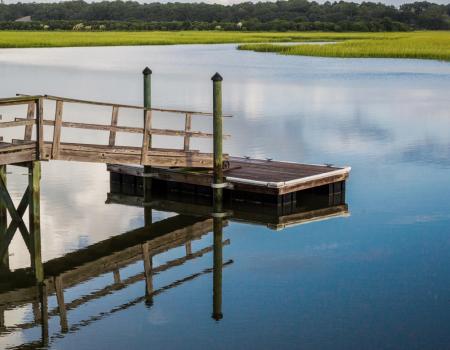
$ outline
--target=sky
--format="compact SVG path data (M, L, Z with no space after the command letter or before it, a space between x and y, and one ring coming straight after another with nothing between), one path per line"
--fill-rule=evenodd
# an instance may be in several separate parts
M155 2L159 2L163 3L170 2L196 2L215 3L224 4L224 5L237 3L241 2L245 2L247 0L168 0L146 1L138 0L136 1L144 3ZM392 5L398 6L405 3L409 3L417 1L423 1L421 0L381 0L377 1L371 1L374 2L379 2L387 4ZM427 1L440 4L450 4L450 0L427 0ZM21 0L19 1L24 3L28 2L58 2L51 0ZM4 3L15 3L20 2L15 0L4 0ZM351 1L359 3L365 1L369 0L353 0ZM317 2L322 3L327 0L316 0ZM101 0L93 0L94 1L103 1ZM92 0L85 1L92 2ZM349 2L350 0L344 0Z

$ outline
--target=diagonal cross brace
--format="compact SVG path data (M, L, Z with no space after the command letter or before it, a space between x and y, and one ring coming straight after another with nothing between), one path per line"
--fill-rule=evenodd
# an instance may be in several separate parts
M28 186L21 200L17 209L16 209L12 200L6 188L4 181L0 177L0 198L3 202L11 216L12 220L6 232L4 237L2 237L0 244L0 257L3 257L18 227L20 232L29 251L30 251L30 236L27 228L22 218L28 206L30 198L30 190Z

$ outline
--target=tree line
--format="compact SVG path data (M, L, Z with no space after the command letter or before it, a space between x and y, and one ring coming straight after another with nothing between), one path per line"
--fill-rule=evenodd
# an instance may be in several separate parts
M0 4L0 29L31 30L102 30L237 30L260 31L305 31L312 30L335 31L386 31L429 30L450 30L450 5L441 5L428 2L418 2L406 4L397 7L379 3L365 2L360 4L349 2L327 2L320 4L314 1L298 0L253 3L248 2L231 5L196 3L140 3L133 1L108 1L89 3L77 0L54 3L30 3ZM32 22L15 22L15 20L25 16L31 16Z

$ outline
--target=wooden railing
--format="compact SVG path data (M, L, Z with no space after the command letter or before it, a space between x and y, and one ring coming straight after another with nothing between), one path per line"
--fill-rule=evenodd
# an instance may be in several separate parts
M193 116L212 117L213 113L156 108L145 108L140 106L83 100L54 96L45 95L43 96L22 96L0 100L0 106L27 104L27 118L17 117L12 121L0 122L0 128L24 126L25 130L23 139L13 139L9 144L3 142L0 148L0 164L8 164L34 160L46 160L55 159L105 163L138 164L156 166L184 166L211 168L213 164L213 157L211 153L191 149L191 138L214 138L212 133L192 130L192 120ZM111 120L110 125L69 121L63 121L64 104L78 104L111 107ZM99 144L69 143L61 141L61 128L71 128L104 131L109 131L108 145ZM184 130L155 128L152 124L152 117L154 112L175 114L184 116ZM126 109L143 110L143 127L125 126L118 125L120 111ZM183 138L183 147L179 149L158 148L152 147L152 135ZM142 134L142 147L124 146L117 146L116 141L116 133ZM53 119L44 118L44 100L55 101L55 114ZM44 126L53 126L53 137L51 142L45 141L44 132ZM36 124L36 139L32 141L32 129ZM216 135L215 137L228 137L228 135Z

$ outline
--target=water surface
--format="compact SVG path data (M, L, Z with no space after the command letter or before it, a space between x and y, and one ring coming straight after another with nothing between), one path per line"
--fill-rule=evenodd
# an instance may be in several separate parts
M224 239L230 239L230 244L223 249L224 261L233 260L232 264L223 269L222 304L223 318L219 321L212 319L213 282L211 274L206 273L156 296L151 307L143 301L62 334L57 316L50 319L51 349L193 348L264 348L347 349L351 348L444 349L449 345L450 245L450 99L450 63L434 61L389 59L345 59L286 56L235 50L235 45L191 45L187 46L32 49L0 49L0 96L12 96L17 93L44 94L135 104L142 103L142 69L147 65L153 69L153 105L184 109L211 110L211 77L217 70L223 75L224 111L235 116L224 127L232 136L225 148L230 154L293 161L353 166L346 195L351 216L290 227L278 232L264 226L233 222L224 228ZM142 208L105 203L110 180L104 165L51 162L43 164L41 207L43 258L47 261L144 225ZM146 287L143 280L127 288L68 311L68 325L78 324L142 296ZM32 306L28 305L5 311L5 325L10 328L0 335L0 347L9 348L39 340L41 336L40 326L20 331L13 326L33 320ZM154 277L154 287L159 288L213 266L213 259L210 253ZM65 290L66 303L112 282L112 274L106 274ZM10 264L13 269L29 266L29 258L18 234L10 247ZM14 200L19 201L27 180L23 169L10 167L9 184ZM184 255L184 246L154 257L154 266ZM138 261L121 271L123 278L143 271L142 262ZM212 244L211 234L193 243L193 248L201 249ZM174 214L154 211L154 222ZM55 307L56 299L51 295L48 306ZM15 116L2 110L5 120Z

